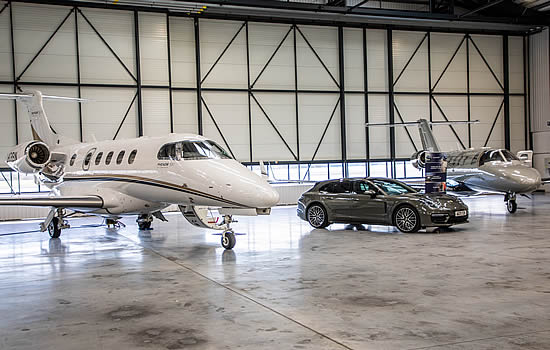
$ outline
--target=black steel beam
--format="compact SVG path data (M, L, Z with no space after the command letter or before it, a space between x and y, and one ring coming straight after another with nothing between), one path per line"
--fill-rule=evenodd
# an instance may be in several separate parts
M247 21L245 30L246 37L246 46L247 68L247 90L248 114L249 148L249 158L251 162L253 159L253 150L252 127L252 122L251 99L251 87L250 64L250 57L249 34L249 26Z
M199 19L195 17L194 22L194 26L195 48L195 59L196 81L196 87L197 109L197 116L198 134L203 136L202 108L202 94L201 90L202 86L201 81L201 70L200 47L200 36Z
M504 77L503 81L504 85L504 97L503 101L504 119L504 132L505 148L510 150L511 144L511 137L510 104L509 91L510 93L509 74L509 39L507 35L504 35L502 39L503 41L503 65Z
M343 27L338 27L338 43L339 65L339 87L340 116L340 127L341 149L341 154L343 165L343 176L347 177L348 172L346 163L347 155L346 116L345 93L345 71L344 67L345 63L344 58L344 48Z
M496 0L492 2L489 2L486 4L472 10L466 12L458 16L459 18L463 18L469 16L470 16L480 11L482 11L489 8L504 2L504 0Z
M297 44L296 39L297 41L296 30L296 25L293 25L293 46L294 64L294 68L295 102L295 109L296 131L296 136L297 148L296 155L299 162L300 160L300 149L299 126L299 110L298 85L297 50Z
M466 66L467 73L466 71L467 77L467 120L471 122L471 95L472 97L470 86L470 48L469 44L470 40L470 36L468 34L465 36L466 40L466 62L467 68ZM471 123L467 125L468 135L468 148L472 147L471 127Z
M139 24L139 15L138 11L134 11L134 28L135 50L136 77L137 89L137 114L138 132L138 136L142 137L144 133L143 126L143 121L142 98L141 73L140 45Z
M369 122L369 98L368 75L368 66L367 45L367 41L366 30L364 27L362 30L362 38L363 60L363 81L364 87L363 91L364 97L364 107L365 129L365 156L367 160L370 159L370 139L369 130L368 126L366 126ZM364 175L368 176L368 167L367 167L367 173Z
M389 91L388 96L389 118L389 123L395 123L394 96L394 87L393 54L393 48L392 29L387 29L387 54L388 76L388 85ZM390 144L390 157L393 161L396 155L395 132L395 128L389 128Z
M172 72L171 45L170 20L170 16L166 15L166 19L167 41L167 56L168 64L167 62L168 70L168 78L169 102L170 124L170 132L173 133L174 131L174 124L173 105L173 101L172 78Z
M10 31L11 51L12 66L13 88L13 93L17 93L16 65L15 56L14 28L13 23L13 3L9 2ZM18 118L17 101L15 100L13 101L14 111L14 116L15 136L16 144L20 143L19 142L18 123Z
M79 34L78 23L78 13L76 8L74 8L75 33L76 53L77 82L78 98L82 98L81 89L81 79L80 56ZM83 123L82 108L81 103L78 103L79 121L79 136L81 143L83 140Z

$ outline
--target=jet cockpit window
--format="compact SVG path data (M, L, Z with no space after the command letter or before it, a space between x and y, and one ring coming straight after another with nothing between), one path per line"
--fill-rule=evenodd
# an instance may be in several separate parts
M486 163L486 162L499 161L503 161L502 155L501 154L499 150L488 150L482 155L480 161L480 165L482 165Z
M163 145L158 153L158 160L167 160L171 159L175 160L186 159L231 159L231 156L222 148L213 141L184 141L180 142Z
M504 158L509 162L513 160L518 160L520 159L509 151L505 149L501 149L503 150L500 150Z

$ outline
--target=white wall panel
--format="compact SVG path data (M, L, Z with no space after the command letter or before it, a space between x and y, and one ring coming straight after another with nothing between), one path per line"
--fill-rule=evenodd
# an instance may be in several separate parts
M369 91L388 91L387 56L387 34L385 30L366 29L367 56L368 84Z
M400 77L395 86L395 91L421 91L426 92L429 90L428 83L428 52L427 37L424 41L425 33L421 32L415 32L395 31L392 33L393 41L392 45L393 53L393 75L394 83L400 75ZM406 69L404 70L405 66L411 57L413 57ZM415 52L418 46L422 42L420 48Z
M159 85L168 85L168 56L167 39L166 14L140 13L139 16L140 48L141 70L141 74L142 84Z
M193 20L191 19L176 17L170 17L170 24L171 55L172 71L172 85L175 87L196 87L195 56L194 25Z
M109 88L82 88L82 97L92 100L91 102L82 104L84 141L92 141L94 137L98 140L112 140L130 104L136 93L135 89ZM130 110L122 127L116 139L132 138L137 136L137 118L135 102Z
M524 77L523 44L523 37L518 37L510 36L508 40L509 40L509 74L510 93L524 93Z
M524 98L523 96L510 96L510 122L511 144L511 151L515 153L520 150L525 150L525 134L526 127L525 123Z
M390 133L389 128L381 127L369 127L369 146L370 158L380 159L381 158L390 158L390 139L389 135ZM389 123L388 96L386 95L369 95L368 99L369 103L369 107L368 111L369 117L369 123Z
M13 108L14 101L6 100L0 100L0 167L6 167L5 160L6 160L6 156L10 149L14 147L16 143L15 133L16 134L15 128L15 124L14 107ZM0 92L5 93L12 93L13 91L11 86L7 85L0 85Z
M131 84L136 83L80 14L79 17L80 54L81 70L81 78L83 83L108 83ZM81 10L135 77L135 51L134 28L133 12L85 8Z
M366 159L366 138L365 115L365 97L361 94L346 94L345 98L346 108L346 135L347 159Z
M70 7L49 6L25 4L14 4L13 11L16 70L16 74L19 76L46 42L70 11ZM52 39L20 79L24 81L74 82L76 82L76 56L74 14L71 15Z
M233 37L244 22L209 20L200 20L200 27L201 72L203 80L211 67L215 66L203 83L203 87L220 87L247 88L247 81L246 38L244 27L240 32L218 63L214 66L214 64Z
M431 63L432 87L436 86L434 91L439 92L467 92L467 69L466 46L466 41L462 42L464 35L460 34L453 34L431 33ZM463 43L452 61L451 58L461 42ZM451 62L445 73L443 72L450 60ZM435 85L440 77L439 82Z
M478 147L483 146L486 140L503 99L501 96L471 96L471 120L480 120L480 124L474 124L472 127L472 147ZM503 108L499 114L498 119L491 134L487 147L504 148L504 121Z
M142 89L143 124L143 132L145 136L162 136L170 133L170 112L169 89Z
M267 67L259 78L258 76L281 41L290 29L290 25L283 25L259 23L249 23L250 64L251 84L258 79L254 87L257 88L280 89L294 89L295 84L294 67L293 33L291 31Z
M173 91L173 104L174 126L174 133L187 133L198 134L197 104L196 99L196 92L192 91Z
M463 121L468 119L467 96L436 96L435 98L448 120L453 121ZM457 150L461 149L460 143L453 132L450 126L437 125L433 127L433 131L436 138L441 149L445 151ZM465 147L468 147L468 125L453 125L453 127ZM432 102L432 113L434 121L446 121L441 112L438 108L435 102ZM476 125L472 125L472 129L477 127L477 123Z
M307 44L303 37L297 32L297 39L296 43L297 47L298 85L298 89L325 90L334 90L338 89L336 84L318 59L313 51ZM338 37L337 28L312 26L299 26L300 30L316 52L337 82L339 81L338 60Z
M364 89L363 54L363 34L361 29L347 28L344 31L344 65L345 87L346 90L358 90L362 91Z
M257 161L294 160L293 156L270 123L254 100L251 103L252 117L252 131L253 153L253 161ZM254 93L262 107L293 152L297 155L296 119L295 112L295 94Z
M395 98L395 103L402 117L404 122L415 121L421 118L429 120L429 96L421 96L397 95ZM417 127L413 126L414 127L401 127L395 128L396 142L396 157L400 158L405 157L409 157L416 151L407 133L407 129L418 150L422 150L422 145ZM396 109L395 114L395 122L401 122Z
M246 93L238 92L203 92L203 97L217 124L224 136L234 154L235 158L240 161L249 161L249 135L248 126L249 122L248 115L248 98ZM210 138L220 144L223 148L227 148L215 126L205 106L203 105L202 113L203 127L203 132L205 136Z
M476 49L472 42L470 45L470 92L495 92L502 93L503 91L489 69ZM475 43L501 84L503 84L503 65L502 52L503 54L502 42L503 38L501 36L471 35L472 39Z
M301 94L299 97L299 124L300 156L301 160L311 160L325 128L330 118L331 113L338 99L338 94ZM338 106L315 158L315 160L320 160L324 159L328 160L341 158L340 129L340 115Z
M0 80L8 81L13 79L12 72L11 42L10 33L10 27L9 8L6 8L0 15ZM0 9L4 6L6 2L4 1L0 1Z

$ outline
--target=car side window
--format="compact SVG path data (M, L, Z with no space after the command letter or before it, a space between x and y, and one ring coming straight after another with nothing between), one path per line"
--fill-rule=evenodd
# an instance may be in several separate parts
M333 183L334 187L333 189L333 193L352 193L352 183L349 181L343 181L341 182L337 182Z
M333 193L333 189L334 185L333 183L330 183L323 186L319 189L319 192L332 193Z
M365 191L373 190L373 189L367 182L363 181L357 181L356 184L356 192L360 194L367 192Z
M110 165L114 152L112 151L108 153L106 157L105 162L106 165Z
M121 164L124 157L125 151L123 150L121 151L120 151L117 157L116 161L117 165L120 165Z

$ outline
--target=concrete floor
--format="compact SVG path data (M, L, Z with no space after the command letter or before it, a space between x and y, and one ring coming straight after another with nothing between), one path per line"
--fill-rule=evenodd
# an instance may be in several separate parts
M550 349L550 195L536 195L533 200L521 198L518 213L509 216L500 196L466 198L472 213L470 222L446 233L401 234L388 227L371 227L369 232L346 229L344 225L333 225L327 230L314 230L295 216L295 207L276 208L270 217L242 218L234 226L237 232L248 232L238 237L235 251L224 251L219 244L220 235L190 226L179 214L168 215L169 223L154 222L154 230L138 233L134 219L126 219L127 228L117 230L93 226L102 222L97 217L72 220L73 229L65 231L60 239L49 240L46 233L33 232L37 223L0 223L0 349L234 349L347 349Z

